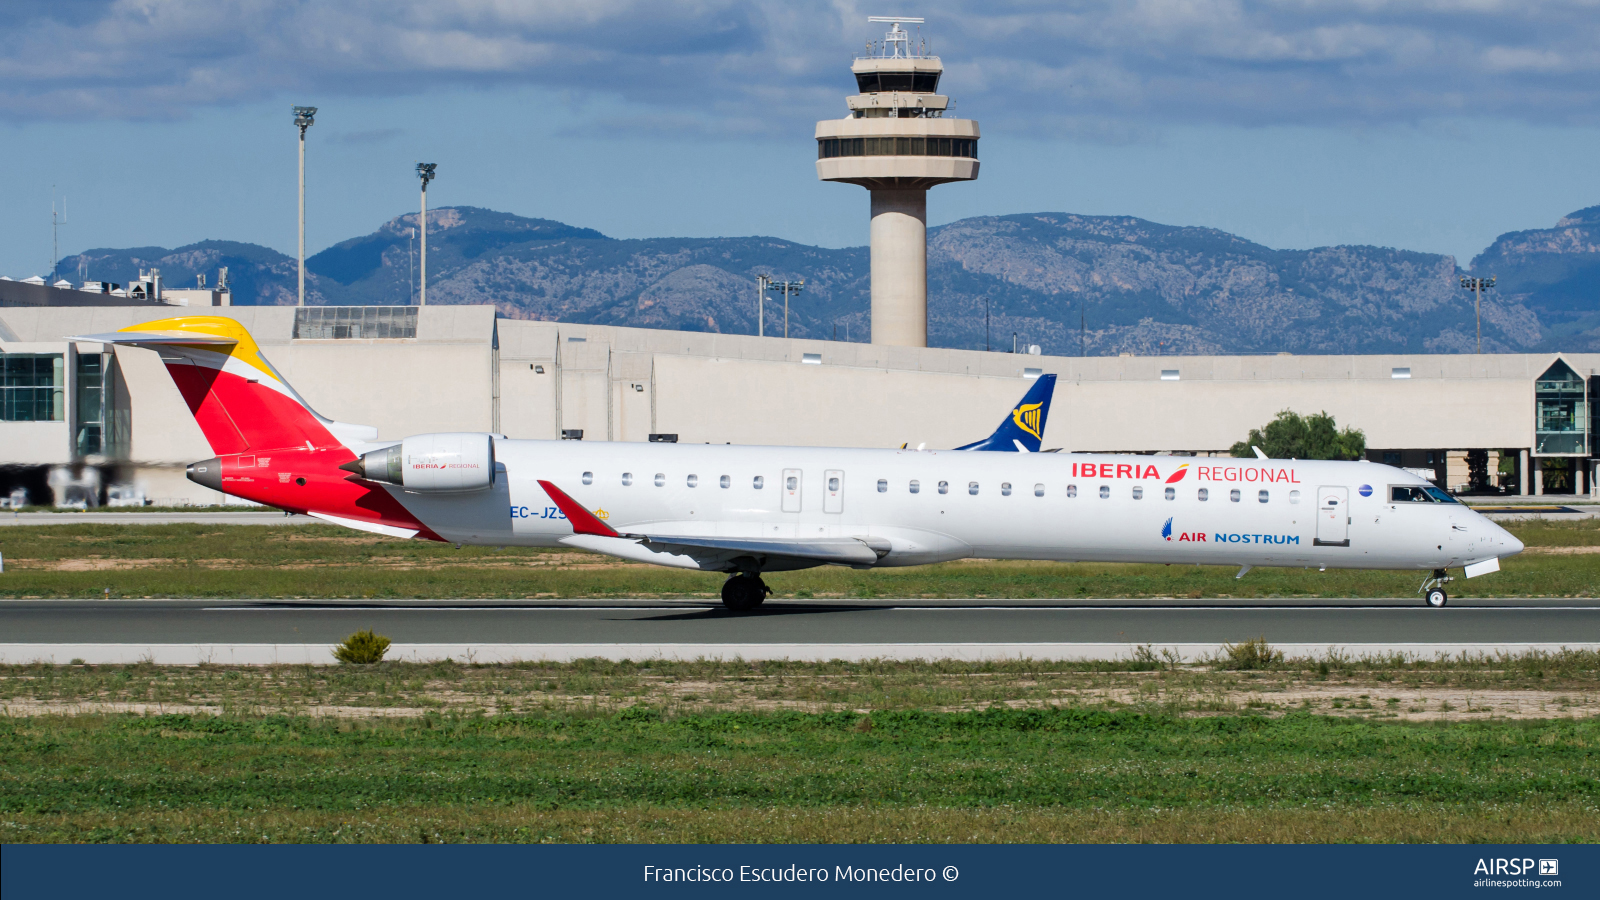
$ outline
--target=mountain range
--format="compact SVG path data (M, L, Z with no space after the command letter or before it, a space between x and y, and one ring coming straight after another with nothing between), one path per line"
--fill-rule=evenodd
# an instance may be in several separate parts
M1600 351L1600 205L1570 213L1552 228L1503 234L1463 271L1450 256L1368 246L1275 250L1216 229L1163 225L1135 218L1044 213L968 218L928 230L929 342L933 346L1010 349L1012 338L1056 355L1113 354L1472 352L1477 344L1472 296L1458 285L1462 273L1497 276L1481 307L1484 351ZM471 207L429 210L429 303L494 303L503 317L716 332L756 332L756 273L805 282L804 291L791 299L790 335L864 341L870 336L868 248L825 249L769 237L614 239L588 228ZM85 265L93 277L124 281L141 268L159 267L167 286L184 286L227 265L237 304L294 304L295 259L259 245L207 240L181 248L95 249L62 261L63 272ZM307 258L309 304L403 304L413 302L415 213ZM782 300L768 296L766 333L782 334Z

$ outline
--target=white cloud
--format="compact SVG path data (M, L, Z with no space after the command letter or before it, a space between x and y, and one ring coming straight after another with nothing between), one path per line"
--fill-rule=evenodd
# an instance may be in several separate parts
M616 97L646 111L651 127L709 136L759 123L787 132L809 127L809 119L843 114L847 61L882 30L865 22L868 6L848 0L662 0L528 0L78 0L17 0L0 14L0 119L171 119L203 107L275 98L396 94L453 84L483 87L527 85ZM1084 0L1071 4L960 1L924 4L925 32L949 68L943 89L959 99L958 111L1014 131L1135 135L1166 124L1405 124L1462 111L1542 123L1593 123L1600 113L1600 0Z

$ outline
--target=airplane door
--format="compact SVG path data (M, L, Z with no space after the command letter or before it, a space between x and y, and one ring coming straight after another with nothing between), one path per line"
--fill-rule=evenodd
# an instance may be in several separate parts
M1350 518L1348 507L1348 488L1335 486L1323 486L1318 488L1317 534L1313 544L1321 546L1349 546L1348 529Z
M783 474L782 489L782 511L797 513L801 511L802 470L798 469L784 469Z
M844 481L844 473L840 470L826 470L824 474L825 483L824 506L824 513L842 513L842 501Z

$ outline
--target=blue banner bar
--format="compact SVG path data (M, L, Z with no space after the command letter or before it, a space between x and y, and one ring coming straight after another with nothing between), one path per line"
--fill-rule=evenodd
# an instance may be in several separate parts
M8 845L3 848L0 885L6 900L91 897L249 900L281 897L363 900L367 898L541 897L866 896L1104 897L1182 900L1260 896L1352 900L1503 896L1555 891L1554 897L1600 897L1600 847L1570 845L1280 846L1262 845L1079 845L933 846L687 845L395 846L257 845L113 846Z

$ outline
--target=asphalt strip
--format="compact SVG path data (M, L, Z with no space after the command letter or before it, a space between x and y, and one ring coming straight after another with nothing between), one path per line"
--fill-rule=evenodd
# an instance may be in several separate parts
M944 660L985 661L1028 659L1060 661L1133 659L1141 645L1125 643L946 643L604 643L534 644L486 643L391 644L388 660L431 663L448 659L471 664L530 662L569 662L581 659L691 661L695 660L794 661ZM331 644L224 644L0 643L0 664L65 664L80 661L85 664L234 665L335 664ZM1400 655L1428 661L1440 657L1518 655L1531 652L1600 651L1600 642L1584 643L1350 643L1334 644L1288 643L1272 645L1289 657L1320 659L1335 654L1353 658ZM1215 643L1165 643L1147 645L1159 657L1169 649L1183 662L1194 662L1224 652L1224 645Z

